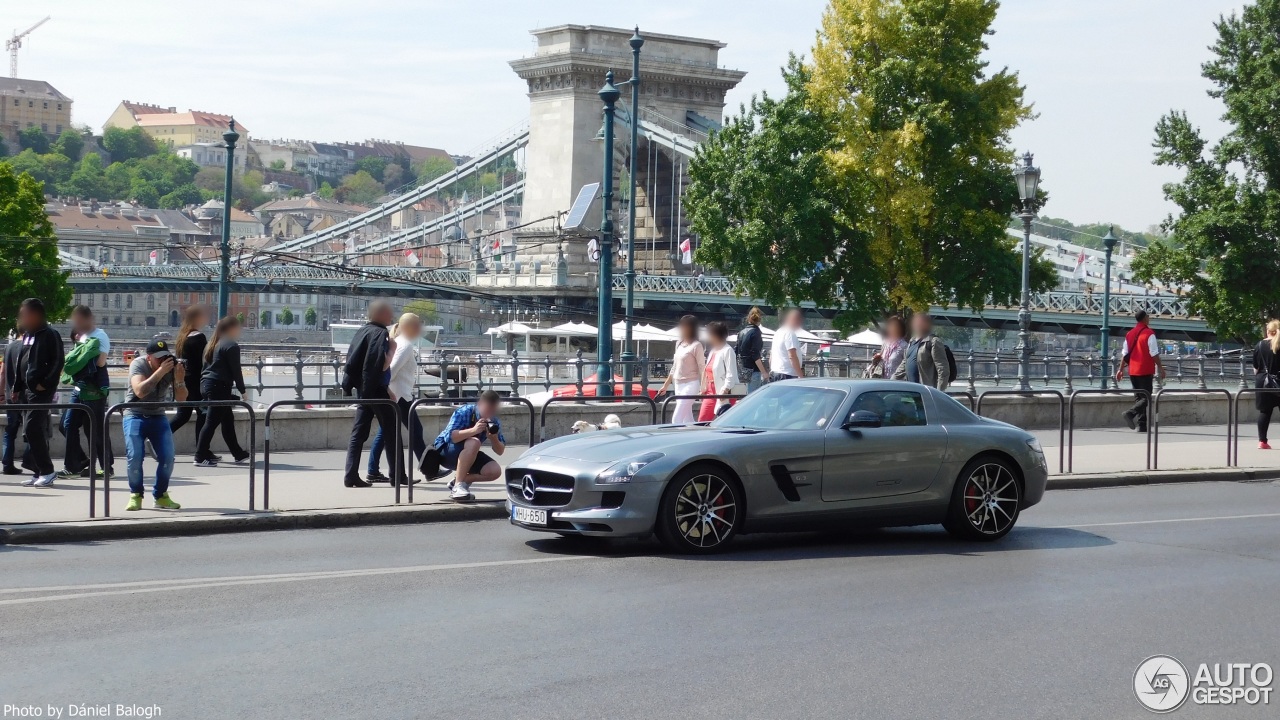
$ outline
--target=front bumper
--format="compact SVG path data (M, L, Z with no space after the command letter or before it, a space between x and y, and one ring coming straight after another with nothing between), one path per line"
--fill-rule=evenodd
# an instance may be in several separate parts
M585 536L630 538L647 536L652 533L664 483L651 481L635 481L627 483L597 484L594 479L603 467L574 472L556 464L552 458L542 458L548 462L535 465L512 465L506 472L508 518L512 524L528 530ZM525 474L538 478L547 474L573 476L572 493L566 492L558 497L541 490L533 492L536 502L528 500L522 493L521 483ZM516 506L547 511L548 524L544 526L515 521L513 515Z

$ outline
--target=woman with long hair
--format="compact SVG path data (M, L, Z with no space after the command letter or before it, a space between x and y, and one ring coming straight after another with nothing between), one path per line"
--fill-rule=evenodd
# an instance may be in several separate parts
M1255 388L1259 390L1255 395L1255 404L1258 412L1257 425L1259 444L1259 449L1266 450L1271 449L1267 437L1273 408L1280 407L1280 320L1273 319L1266 325L1266 337L1257 344L1252 361L1255 372Z
M204 365L200 382L203 399L217 401L235 399L233 389L244 395L246 391L243 377L238 339L242 329L240 321L234 315L220 319L204 354ZM233 408L229 407L211 407L207 419L199 434L195 459L197 466L213 467L218 464L210 450L213 433L221 427L222 436L235 462L240 463L248 459L249 453L240 446L235 432Z
M415 458L420 458L426 451L424 431L418 413L410 413L410 406L414 399L418 377L418 355L417 342L421 336L423 327L420 316L406 311L389 331L394 346L391 354L389 390L391 397L397 403L400 423L409 429L409 444ZM384 429L380 426L372 446L368 462L368 482L391 480L382 474L379 467L380 455L386 451ZM406 477L402 468L401 479L403 483Z
M202 329L209 323L209 312L204 306L194 305L186 309L176 338L175 347L179 360L185 363L186 378L185 382L188 393L188 401L198 401L203 399L200 389L201 377L204 361L204 355L208 341ZM195 430L197 438L206 419L205 411L189 407L183 407L178 409L176 414L170 423L170 429L174 434L189 421L193 413L196 413Z
M739 380L737 357L733 347L728 343L729 330L727 324L715 320L707 325L707 334L710 345L704 375L704 395L729 395ZM708 398L702 401L698 418L698 422L707 422L712 420L732 404L732 400Z
M908 343L905 323L900 316L894 315L886 320L881 351L873 357L873 361L878 361L882 367L882 372L875 377L891 378L903 360Z
M685 315L679 320L680 339L676 346L670 371L658 392L660 395L673 385L676 395L683 396L701 395L706 363L705 349L699 339L699 322L694 315ZM676 407L672 422L679 424L689 424L695 422L694 406L697 400L692 397L676 400Z

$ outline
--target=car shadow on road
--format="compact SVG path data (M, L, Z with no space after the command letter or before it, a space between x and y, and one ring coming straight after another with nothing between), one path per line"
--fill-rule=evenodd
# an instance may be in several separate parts
M1016 528L1002 540L994 542L967 542L954 539L943 530L924 527L749 535L736 538L724 551L708 555L671 555L654 540L632 541L586 538L541 538L528 541L526 545L539 552L558 555L588 555L608 557L651 555L694 561L777 561L807 559L932 555L981 556L1004 552L1082 549L1114 545L1114 540L1077 529L1028 527Z

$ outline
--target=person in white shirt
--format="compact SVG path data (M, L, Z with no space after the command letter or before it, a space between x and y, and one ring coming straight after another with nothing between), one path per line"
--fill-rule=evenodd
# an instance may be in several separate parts
M803 351L797 335L803 324L803 313L799 308L793 308L785 314L783 323L773 337L770 349L770 381L793 379L804 376L803 365Z
M718 321L707 324L707 334L710 344L704 376L705 395L724 395L732 393L734 387L739 381L738 365L735 350L728 343L729 329L723 322ZM708 399L702 401L698 419L700 423L712 420L731 404L731 399Z
M697 318L691 315L682 316L679 324L681 339L676 346L670 372L658 391L659 395L674 385L675 394L682 398L676 401L672 422L679 424L690 424L696 421L694 408L696 400L693 396L702 394L706 359L704 346L699 340L699 326Z
M409 433L408 441L415 458L421 458L426 449L423 427L417 413L411 413L409 409L416 395L417 376L419 368L417 342L422 333L422 323L420 317L413 313L404 313L390 332L393 351L389 369L390 377L388 386L391 399L395 400L399 408L398 414L401 425L407 428ZM374 439L368 462L367 477L369 481L389 481L380 471L379 460L383 453L384 442L388 441L381 427Z

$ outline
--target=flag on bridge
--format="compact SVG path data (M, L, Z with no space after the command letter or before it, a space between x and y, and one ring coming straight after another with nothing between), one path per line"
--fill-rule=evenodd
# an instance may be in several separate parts
M683 264L688 265L693 265L692 248L692 240L690 237L686 237L681 241L679 246L681 253L681 259Z
M420 260L416 252L412 249L406 249L405 254L406 259L409 264L416 267L420 265Z
M1078 280L1080 279L1084 279L1086 275L1085 267L1086 255L1083 249L1082 249L1079 254L1074 274L1074 278Z
M158 251L152 250L149 256L149 265L154 266L158 264Z

